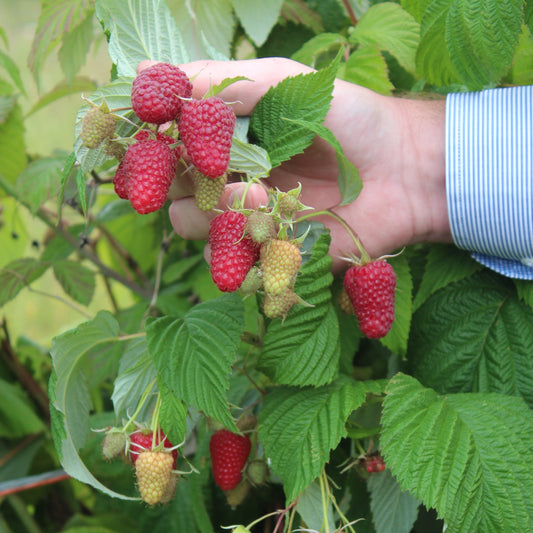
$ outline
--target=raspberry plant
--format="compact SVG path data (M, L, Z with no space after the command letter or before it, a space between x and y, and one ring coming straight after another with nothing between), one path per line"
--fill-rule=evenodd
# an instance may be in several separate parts
M220 2L190 3L141 0L43 1L28 63L39 87L46 57L56 47L66 81L32 103L4 27L0 34L0 187L5 194L1 208L0 303L2 307L0 377L0 498L1 520L19 532L25 523L49 532L77 530L208 532L231 526L235 532L282 531L432 532L497 533L533 530L533 416L533 294L530 283L504 279L474 262L468 254L448 245L415 245L386 260L396 275L396 290L386 305L394 308L394 321L377 335L363 335L342 275L333 276L329 232L313 218L323 213L300 202L301 187L271 192L269 204L254 212L237 203L222 214L215 209L225 183L239 178L249 183L267 181L270 171L305 150L317 135L333 147L337 161L340 204L348 205L363 188L358 173L325 123L336 76L385 94L475 90L491 86L532 83L533 3L529 0L357 2L351 1ZM279 53L316 68L314 72L285 79L265 93L250 118L234 117L233 104L218 96L224 88L242 78L225 80L192 100L190 80L174 67L197 58L240 58L249 52L257 57ZM72 150L41 155L25 143L24 128L32 128L32 114L69 92L78 93L84 91L76 117L62 126L75 134ZM186 186L188 182L200 208L233 223L212 231L213 266L203 261L204 242L183 240L172 232L166 208L174 187ZM70 311L42 345L32 337L34 322L52 314L44 304L25 324L19 339L9 335L19 301L44 294ZM228 433L247 443L228 491L217 486L209 446L213 436ZM106 39L112 74L101 85L76 76L95 34ZM188 110L203 108L213 124L204 128ZM140 60L158 61L160 66L137 75ZM164 97L154 96L161 71L173 72L164 79ZM290 250L290 259L267 258L276 248ZM94 109L105 114L105 123L92 124ZM235 261L239 266L238 279L228 271ZM204 158L205 142L218 146ZM226 254L218 264L216 246ZM40 493L22 490L36 485Z

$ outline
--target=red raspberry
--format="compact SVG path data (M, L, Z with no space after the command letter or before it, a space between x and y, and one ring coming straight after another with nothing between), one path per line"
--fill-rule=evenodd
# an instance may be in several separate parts
M162 142L166 143L169 147L175 145L171 150L178 160L181 158L183 145L175 143L179 142L174 138L170 136L160 132L154 133L153 131L145 129L140 129L135 135L135 139L138 141L151 139L155 139Z
M352 303L361 331L369 338L383 338L390 330L394 320L394 309L396 277L393 267L384 260L377 260L364 265L355 265L347 270L344 277L344 286Z
M174 120L180 115L183 105L183 98L190 98L192 94L192 85L186 74L176 66L166 63L158 63L141 71L133 81L131 97L133 111L144 122L159 124Z
M160 209L165 203L169 189L176 172L177 159L166 143L157 140L150 139L137 142L129 147L122 163L127 174L128 186L128 196L134 209L141 214L146 214Z
M233 134L236 118L232 109L218 97L211 97L201 100L193 100L185 103L179 121L179 133L193 165L203 174L212 178L216 178L224 174L228 167Z
M119 198L124 199L128 199L128 184L129 178L126 164L124 158L118 166L113 179L114 189Z
M209 243L211 247L211 273L213 281L222 292L234 292L240 287L249 271L259 258L260 246L248 237L243 236L245 224L247 220L246 216L240 213L231 211L225 211L212 220L209 232Z
M215 432L211 437L209 446L214 479L216 484L224 491L233 489L240 483L242 476L242 471L247 461L251 448L251 442L248 435L239 435L224 429Z
M139 429L129 435L130 443L129 449L130 451L130 458L135 466L139 454L148 451L152 451L153 447L153 432L150 430L143 430ZM159 430L155 443L156 447L160 442L163 442L163 450L167 450L173 446L164 434L162 430ZM178 452L177 449L171 452L174 459L173 468L176 468Z

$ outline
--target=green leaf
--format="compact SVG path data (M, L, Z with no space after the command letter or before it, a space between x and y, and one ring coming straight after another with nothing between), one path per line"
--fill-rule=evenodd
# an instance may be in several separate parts
M248 78L244 76L235 76L237 77L227 78L223 79L220 83L209 88L207 95L211 96L215 96L221 92L226 88L237 82L242 81L253 81Z
M0 67L2 67L6 70L10 77L13 82L22 95L26 95L23 82L20 73L20 71L16 63L12 60L10 56L0 51Z
M401 6L407 11L419 22L421 22L424 13L428 6L433 0L400 0Z
M433 244L427 256L427 260L422 280L413 303L413 310L417 310L429 296L438 290L453 282L466 278L470 276L482 268L480 264L472 259L469 253L456 247L457 246Z
M297 126L285 119L306 121L321 124L327 114L332 96L333 84L338 64L338 58L328 68L307 74L302 74L284 79L277 85L269 89L256 106L252 115L250 125L251 130L261 145L269 154L273 168L277 166L294 155L302 152L312 141L315 134L302 126Z
M533 38L529 29L525 24L524 24L514 56L511 69L512 83L518 85L533 85Z
M62 41L62 45L58 53L60 64L68 83L71 83L76 75L84 64L88 53L94 39L93 28L93 11L89 11L85 19L63 36Z
M395 295L395 318L391 330L385 337L381 339L382 344L388 347L391 351L400 355L406 355L410 329L412 312L412 301L413 281L411 275L408 261L403 254L387 260L393 267L396 274L397 280Z
M226 393L229 387L229 376L244 325L244 310L241 299L235 295L225 295L216 299L201 303L188 311L183 319L164 317L149 321L146 327L147 341L150 354L158 371L158 378L181 400L202 410L209 416L213 417L230 429L236 429L227 404Z
M117 420L125 419L135 411L143 395L150 392L155 387L156 377L156 370L149 354L145 337L130 340L121 358L117 377L114 382L114 386L112 398L115 414ZM153 408L153 402L147 402L147 406L139 414L138 420L147 421L150 413L151 408Z
M368 482L368 489L370 493L373 519L376 529L376 533L410 533L418 515L418 508L421 502L413 497L409 492L402 490L397 480L394 478L389 469L384 471L370 476Z
M281 477L287 499L290 503L319 476L325 463L329 460L330 450L336 447L345 433L344 424L350 413L364 403L365 397L364 387L359 383L345 377L339 377L334 383L318 388L309 387L301 389L286 387L277 388L265 396L263 407L259 414L259 437L265 449L266 456L271 457L273 472Z
M65 186L71 171L76 163L76 155L74 151L65 158L63 167L62 168L60 183L58 194L58 219L61 220L62 216L62 210L64 195Z
M357 169L345 156L341 146L331 131L323 125L305 120L297 120L285 119L314 133L330 144L335 150L337 159L338 171L337 181L341 197L340 206L347 205L356 199L362 189L363 184Z
M461 81L455 66L452 61L445 39L446 24L448 12L450 8L450 0L434 0L426 9L422 19L420 33L420 43L417 51L416 60L417 73L426 79L431 83L442 86L448 86Z
M86 186L86 182L85 175L82 169L83 168L79 168L76 177L76 182L78 194L78 198L84 217L87 213L87 209Z
M511 63L520 33L523 19L523 0L469 0L452 0L446 19L446 41L451 59L464 82L472 89L480 89L486 86L495 84L507 71Z
M245 142L234 136L232 140L230 155L229 169L235 172L240 172L244 173L250 178L260 178L268 176L272 167L270 162L268 152L259 146Z
M361 45L352 53L340 71L342 79L368 88L384 95L390 95L395 87L389 79L388 67L386 62L377 45Z
M0 379L0 388L2 391L2 402L0 402L0 437L11 439L19 438L30 434L42 432L45 428L45 425L35 413L33 409L30 405L21 388L16 385Z
M278 20L283 0L271 0L267 3L262 0L232 0L233 7L246 33L257 46L261 46L266 40L272 28Z
M37 260L29 257L24 257L12 261L5 265L0 271L0 307L16 297L19 292L25 287L30 285L34 281L41 277L47 269L48 265L44 264Z
M45 157L34 160L26 167L18 177L15 183L15 188L20 197L27 203L32 213L36 213L40 206L47 200L56 195L59 187L61 173L64 162L64 155L56 157Z
M429 298L414 316L409 356L416 377L424 383L442 393L455 392L497 392L510 395L521 395L533 409L533 360L530 353L533 342L533 310L518 299L512 282L487 271L483 271L471 277L449 285Z
M350 36L350 42L369 45L377 45L380 49L388 52L396 58L400 64L409 72L415 72L415 60L416 52L419 42L420 26L413 17L398 4L390 2L386 2L375 5L368 9L358 22L353 32Z
M522 280L514 279L513 282L515 285L519 299L525 303L530 307L533 308L533 284L528 280Z
M42 7L28 60L29 66L38 82L39 74L45 60L49 53L60 41L63 35L68 33L71 29L81 23L92 10L92 2L89 0L42 0Z
M531 444L533 437L533 414L521 399L493 393L452 394L441 396L431 389L422 387L413 377L399 374L390 381L384 404L381 443L387 465L400 482L401 486L423 502L427 508L435 508L447 525L446 533L511 533L530 530L533 526L533 501L530 496L533 492L533 451Z
M96 15L109 35L108 51L113 62L116 66L118 76L135 77L137 64L143 60L152 60L180 64L188 62L189 57L180 32L164 0L130 0L126 3L122 0L95 0Z
M337 51L338 49L347 45L347 40L341 34L335 33L320 33L309 40L298 50L291 56L291 58L304 64L314 67L319 57L320 56L333 50Z
M89 305L94 294L95 286L95 276L93 271L75 261L66 259L53 262L53 271L55 277L67 295L77 302L85 306Z
M303 0L285 0L282 5L281 12L282 19L295 23L293 24L300 24L308 28L317 34L324 31L324 27L319 13L315 11Z
M191 60L196 60L209 58L223 60L228 60L231 55L231 46L236 22L232 7L231 0L205 0L193 2L189 0L170 0L169 5L176 18L177 24L185 44L185 49L189 52Z
M161 395L160 422L162 428L165 434L173 445L178 445L184 441L187 427L186 428L187 407L172 391L161 378L158 382L160 395Z
M97 87L96 83L92 80L88 78L79 76L73 79L69 82L63 81L56 85L52 90L40 97L38 101L32 106L25 116L26 118L50 104L66 96L81 93L86 93L94 91Z
M311 258L302 265L295 286L295 291L308 305L295 306L284 321L278 319L270 321L263 342L263 350L258 366L276 383L290 385L321 385L331 382L337 375L340 352L339 337L339 328L336 313L332 303L330 287L333 278L331 272L332 259L328 254L330 239L329 233L323 233L314 245Z
M79 451L85 443L89 426L89 415L91 404L83 361L87 352L98 345L116 341L119 333L119 325L115 318L108 311L100 311L93 320L84 323L52 339L51 353L54 372L50 382L50 392L52 416L52 431L57 452L63 467L72 477L97 489L110 496L123 499L137 499L125 496L109 489L94 477L80 458Z
M16 104L17 100L17 96L11 96L5 95L7 96L0 96L0 124L2 124L9 116L11 112L14 108Z
M27 162L26 148L24 136L25 131L22 113L20 106L17 102L12 108L4 121L0 123L0 174L7 180L12 183L26 166ZM12 91L10 86L0 79L0 96L12 96Z

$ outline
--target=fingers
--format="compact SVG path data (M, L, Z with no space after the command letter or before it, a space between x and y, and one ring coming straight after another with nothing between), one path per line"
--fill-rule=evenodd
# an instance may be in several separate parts
M192 240L203 240L207 239L211 220L218 214L216 211L204 212L197 207L193 197L187 197L176 200L170 205L169 212L170 220L174 229L178 235L185 239ZM246 195L244 206L246 208L254 209L262 205L266 205L268 201L268 195L266 190L259 184L252 184L249 188ZM217 207L224 210L232 206L236 197L241 198L244 192L246 187L245 183L240 182L227 185Z

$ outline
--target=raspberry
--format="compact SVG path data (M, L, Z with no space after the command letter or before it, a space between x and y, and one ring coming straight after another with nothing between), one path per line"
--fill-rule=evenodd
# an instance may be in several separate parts
M129 147L121 164L126 167L128 186L128 196L134 209L141 214L146 214L160 209L165 203L169 189L175 175L177 166L177 159L165 142L150 139L139 141Z
M138 141L153 139L163 142L169 146L176 145L170 149L175 156L179 160L181 156L182 148L182 144L176 144L177 140L171 136L160 132L154 133L153 131L146 129L141 129L136 133L134 137Z
M115 124L115 117L108 112L106 112L99 107L91 107L83 117L82 126L80 135L83 145L89 148L96 148L105 140L109 138L114 134Z
M140 454L144 452L153 450L153 432L150 430L137 430L129 435L130 441L129 451L130 449L130 457L134 465L135 465ZM159 443L163 442L163 450L167 454L169 449L174 447L160 429L156 438L155 447L158 448ZM178 453L176 449L170 453L174 460L173 464L173 468L176 468Z
M217 204L224 190L226 182L226 176L221 176L217 178L212 178L205 176L199 172L195 172L193 178L194 191L196 204L202 211L208 211L214 208Z
M102 452L105 458L109 460L114 458L120 455L124 452L126 445L126 436L122 431L112 430L107 432L104 438L102 446Z
M140 453L135 465L135 470L138 485L142 500L150 505L164 502L169 500L169 488L173 490L173 484L172 480L173 460L172 455L164 452L147 452Z
M248 480L249 479L244 479L239 482L235 488L225 491L225 494L228 505L233 509L237 507L242 504L248 495L252 486Z
M261 267L263 275L264 287L267 294L276 295L282 294L287 288L292 287L296 275L301 264L301 255L299 247L294 242L274 239L262 245L260 255Z
M240 287L241 293L246 296L254 294L261 289L263 284L261 271L258 266L253 266L249 271Z
M213 281L222 292L234 292L241 286L248 273L259 257L259 245L243 235L246 218L243 214L237 212L225 211L213 219L210 225L209 236L209 243L211 247L211 273Z
M255 459L248 464L246 471L246 476L254 486L259 486L264 485L267 481L269 474L269 470L267 465L265 461L261 459Z
M367 337L375 339L384 337L391 329L394 319L394 307L396 280L396 276L392 266L384 260L377 260L364 265L354 265L347 270L344 277L344 286L348 294L359 322L360 329Z
M266 212L260 211L255 211L249 215L245 229L247 234L257 243L264 243L275 237L276 233L276 225L272 216Z
M223 490L230 490L235 488L241 480L242 476L242 471L247 461L251 448L251 443L250 438L246 435L239 435L226 429L222 429L215 432L211 437L209 445L211 459L214 479L216 484Z
M128 199L128 185L129 179L127 168L127 163L124 160L124 158L118 166L113 179L114 189L119 198L124 199Z
M288 314L290 310L299 299L291 288L287 288L278 294L271 294L267 292L263 304L263 310L266 317L273 318L279 317L284 319Z
M183 106L183 98L190 98L192 94L192 85L186 74L176 66L166 63L158 63L138 73L133 82L131 97L133 110L140 120L150 123L159 124L174 120L179 117Z
M353 315L355 314L353 306L349 296L345 288L343 287L339 296L339 305L340 309L346 314L349 315Z
M211 97L201 100L192 100L185 103L179 121L179 133L193 165L203 174L214 179L224 174L228 168L233 134L236 118L232 109L219 98L215 97Z

